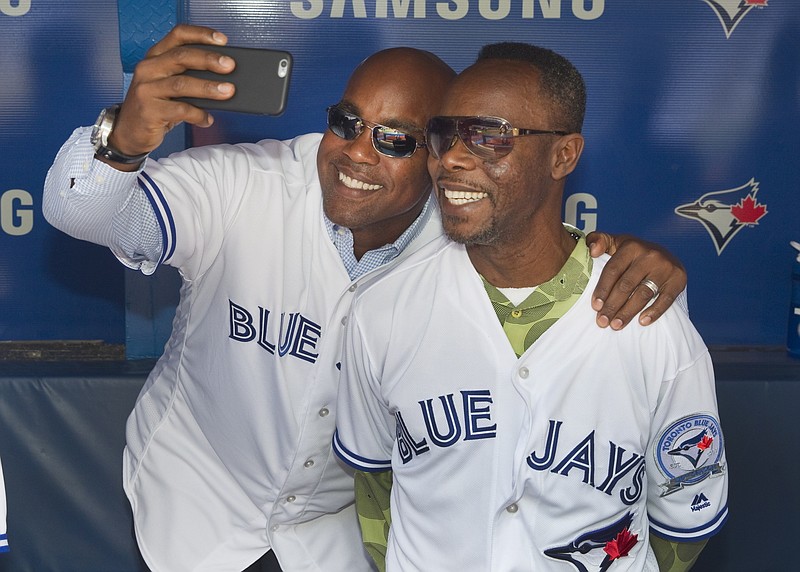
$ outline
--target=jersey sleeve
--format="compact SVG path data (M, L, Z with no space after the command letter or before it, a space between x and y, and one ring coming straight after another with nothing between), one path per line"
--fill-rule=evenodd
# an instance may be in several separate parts
M349 317L345 336L341 378L337 404L337 422L333 440L333 449L344 462L360 471L370 472L390 470L395 431L395 421L381 393L380 377L376 372L371 360L367 340L368 333L362 330L358 322L357 313L353 311Z
M118 259L128 267L150 274L154 272L162 255L162 235L153 209L141 187L137 183L139 172L122 172L94 158L94 150L90 141L91 127L77 128L58 152L45 180L43 199L43 214L50 224L73 237L109 247Z
M652 532L658 536L676 542L691 542L710 537L719 531L727 518L728 471L723 436L717 408L713 368L709 354L705 351L687 367L680 369L674 378L663 383L653 422L653 432L650 439L647 467L648 489L648 515Z

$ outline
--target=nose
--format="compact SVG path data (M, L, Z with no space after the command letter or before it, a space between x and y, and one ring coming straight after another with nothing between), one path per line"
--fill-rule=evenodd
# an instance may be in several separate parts
M375 149L372 142L372 128L364 127L361 132L352 140L347 142L344 152L350 159L357 163L361 163L373 165L377 164L380 160L379 154Z
M477 158L469 151L464 143L458 135L454 135L449 146L444 152L440 154L439 162L447 171L466 170L470 170L475 168Z

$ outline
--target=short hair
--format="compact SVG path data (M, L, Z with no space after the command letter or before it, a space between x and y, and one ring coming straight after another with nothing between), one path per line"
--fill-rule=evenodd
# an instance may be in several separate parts
M552 110L564 124L552 126L554 128L563 129L580 134L583 124L586 106L586 88L582 75L568 59L553 51L542 47L520 42L502 42L483 46L480 51L477 60L494 59L512 60L526 62L538 69L541 75L540 83L544 96L550 100Z

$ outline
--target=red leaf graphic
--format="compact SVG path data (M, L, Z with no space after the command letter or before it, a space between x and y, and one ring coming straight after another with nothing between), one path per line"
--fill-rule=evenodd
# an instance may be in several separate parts
M745 6L767 6L768 4L768 0L746 0L745 2Z
M731 206L731 213L737 220L740 224L756 224L758 220L766 214L766 205L757 203L753 195L749 195L738 204Z
M632 548L638 541L638 534L631 534L629 530L626 528L619 533L614 540L608 542L604 548L604 550L608 555L612 561L621 557L627 556Z
M711 446L713 442L713 438L712 438L707 435L705 435L702 440L698 443L697 447L701 450L705 450L711 447Z

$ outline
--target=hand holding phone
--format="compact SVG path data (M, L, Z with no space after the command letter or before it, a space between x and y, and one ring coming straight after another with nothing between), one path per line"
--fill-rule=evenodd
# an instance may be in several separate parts
M232 83L236 86L235 94L227 100L217 100L201 98L177 98L198 107L209 110L220 110L262 115L279 116L285 109L293 64L292 54L280 50L199 44L191 44L187 47L203 49L231 57L236 63L235 69L229 74L220 74L203 70L186 70L185 75L215 81Z

